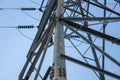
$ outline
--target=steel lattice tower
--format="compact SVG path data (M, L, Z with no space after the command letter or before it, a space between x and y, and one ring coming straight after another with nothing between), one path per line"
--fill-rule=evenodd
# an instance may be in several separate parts
M116 56L120 56L119 52L119 50L117 54L111 52L116 49L111 50L113 46L113 48L115 47L119 49L120 41L119 37L112 35L109 30L114 31L116 31L113 29L119 27L120 23L120 1L118 0L112 0L112 1L111 5L110 2L111 0L43 0L40 9L43 13L41 20L39 24L38 31L29 51L27 55L27 59L25 64L19 76L19 80L30 80L31 76L32 76L34 80L74 80L71 77L75 77L70 75L79 75L78 80L88 79L90 80L92 79L97 80L119 80L120 78L120 59L116 58ZM49 49L53 49L52 54L53 52L53 62L51 59L51 55L45 62L46 56L46 55L50 53ZM116 67L118 71L116 72L107 69L111 65ZM80 67L78 71L82 72L76 73L77 71L74 71L76 65ZM88 68L84 71L80 69L84 69L82 67ZM86 78L81 78L82 76L86 76ZM43 68L42 66L48 67L46 68L48 69ZM43 70L44 74L40 75ZM91 74L91 76L87 76L87 74ZM87 77L93 77L90 79ZM52 63L50 62L48 61L52 61Z

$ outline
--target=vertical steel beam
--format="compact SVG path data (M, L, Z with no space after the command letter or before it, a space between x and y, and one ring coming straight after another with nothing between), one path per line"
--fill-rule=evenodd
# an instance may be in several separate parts
M98 58L94 47L91 46L91 50L93 54L95 61L96 65L100 70L100 66ZM80 7L81 14L82 12L82 17L85 18L87 16L84 16L84 14L81 2L80 0L76 0L81 4L77 5ZM92 42L93 42L92 39L91 35L87 33L88 39ZM87 27L88 27L88 22L86 21L84 21L84 26ZM100 78L98 79L102 80L102 75L103 74L99 73ZM87 14L88 16L89 8L89 7L86 7L88 8L87 11L88 9ZM87 5L89 6L89 4Z
M106 56L102 55L102 70L104 70L105 66L105 57ZM103 45L102 43L103 49L104 52L105 50L105 39L103 39ZM103 24L103 34L105 34L105 29L107 25L105 24ZM106 16L106 10L104 8L104 19ZM102 78L102 80L105 80L105 75L103 73ZM106 2L108 1L104 0L104 6L106 6Z
M66 80L66 75L65 64L65 60L60 57L60 55L65 53L64 44L64 38L63 25L58 21L57 20L55 30L54 45L54 52L53 67L53 71L52 69L53 73L52 71L53 75L51 78L53 79L51 80ZM63 15L63 8L64 0L58 0L57 11L56 12L56 16L57 18Z

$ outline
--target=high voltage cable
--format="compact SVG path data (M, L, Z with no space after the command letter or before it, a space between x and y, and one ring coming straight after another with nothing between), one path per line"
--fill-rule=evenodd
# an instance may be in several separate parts
M24 14L38 21L40 21L40 20L36 18L24 11L22 11Z
M28 0L35 4L40 5L40 8L0 8L0 10L38 10L42 12L41 8L42 8L44 1L45 0L42 0L41 6L39 3L38 3L32 0Z
M37 5L40 5L40 8L42 8L44 1L45 0L42 0L41 4L38 3L32 0L28 0Z
M17 29L20 34L24 37L30 40L34 40L33 39L29 37L20 31L20 29Z
M11 28L24 29L31 29L36 27L37 28L39 26L27 25L20 25L16 26L0 26L0 28Z
M0 28L10 28L8 29L12 28L16 28L21 35L26 38L30 40L34 40L33 39L24 34L21 30L20 32L20 29L34 29L32 28L37 27L39 26L27 25L28 26L24 25L19 25L17 26L0 26Z
M36 20L40 21L40 20L25 12L26 11L32 11L39 10L40 12L44 12L40 10L42 9L38 8L0 8L0 10L20 10L26 15Z
M41 5L40 4L32 0L28 0L37 5Z
M42 12L40 8L0 8L0 10L20 10L26 15L30 17L39 21L40 21L40 20L25 12L26 11L33 11L38 10Z
M0 8L0 10L16 10L29 11L40 10L41 12L41 9L39 8L35 8L32 7L28 8Z

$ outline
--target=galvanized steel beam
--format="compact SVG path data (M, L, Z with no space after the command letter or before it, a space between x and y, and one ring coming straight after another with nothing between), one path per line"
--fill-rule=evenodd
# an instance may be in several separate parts
M50 73L52 69L52 67L49 67L47 70L47 71L44 76L42 80L47 80L48 76Z
M50 42L48 42L51 36L50 36L52 32L54 27L52 26L50 27L48 27L47 31L47 35L46 33L42 41L42 43L37 53L36 54L36 55L31 65L26 74L24 79L26 80L29 79L30 76L33 71L36 64L38 60L44 49L48 44Z
M58 21L58 19L57 20L55 29L54 44L54 51L53 62L53 66L52 75L54 76L51 76L51 80L66 80L66 67L65 60L60 57L61 54L65 54L64 41L64 29L62 23ZM57 8L56 13L56 18L60 18L59 17L63 16L63 12L64 0L58 0Z
M56 4L56 0L50 0L50 1L46 8L46 11L44 12L39 25L38 30L38 31L33 42L29 51L27 55L27 60L21 72L20 71L19 79L22 79L24 74L25 74L25 70L26 70L28 65L32 58L35 51L39 45L42 39L41 35L43 34L43 31L51 14L55 5L56 5L55 2Z
M89 3L97 7L104 9L117 15L120 16L120 13L117 12L111 9L106 6L105 6L98 2L94 3L88 0L82 0ZM96 5L96 3L97 3L97 4Z
M63 19L65 19L73 21L101 21L99 22L103 21L101 22L106 21L106 22L109 21L120 21L120 17L83 17L85 18L81 17L63 17Z
M73 27L74 28L78 29L84 32L86 32L90 34L94 35L107 40L113 43L120 45L120 39L114 37L106 34L104 34L98 31L85 27L81 25L68 20L61 18L58 19L60 20L58 21L63 22Z
M54 7L55 7L56 3L55 5L56 1L57 0L50 0L50 1L45 10L41 19L38 29L38 31L33 42L29 51L27 55L28 58L30 54L35 51L35 50L38 46L40 43L39 44L39 39L40 39L44 29L49 19Z
M99 72L107 75L117 79L120 79L120 75L118 75L108 71L100 69L94 66L83 62L79 60L73 58L66 55L61 54L61 57L65 59L78 64L88 68L91 69L95 70Z
M104 55L113 62L117 65L120 66L120 62L118 61L114 58L105 52L97 46L87 39L85 39L87 38L77 32L69 25L65 23L64 24L68 27L70 27L68 28L74 32L79 36L93 47L97 49L100 53Z

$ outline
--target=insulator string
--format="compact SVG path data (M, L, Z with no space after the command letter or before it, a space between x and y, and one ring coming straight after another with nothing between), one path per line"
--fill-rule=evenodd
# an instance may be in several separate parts
M0 26L0 28L11 28L24 29L32 29L36 27L37 28L39 26L27 25L20 25L16 26Z
M28 7L27 8L23 7L21 8L0 8L0 10L18 10L27 11L31 11L40 10L40 8Z

